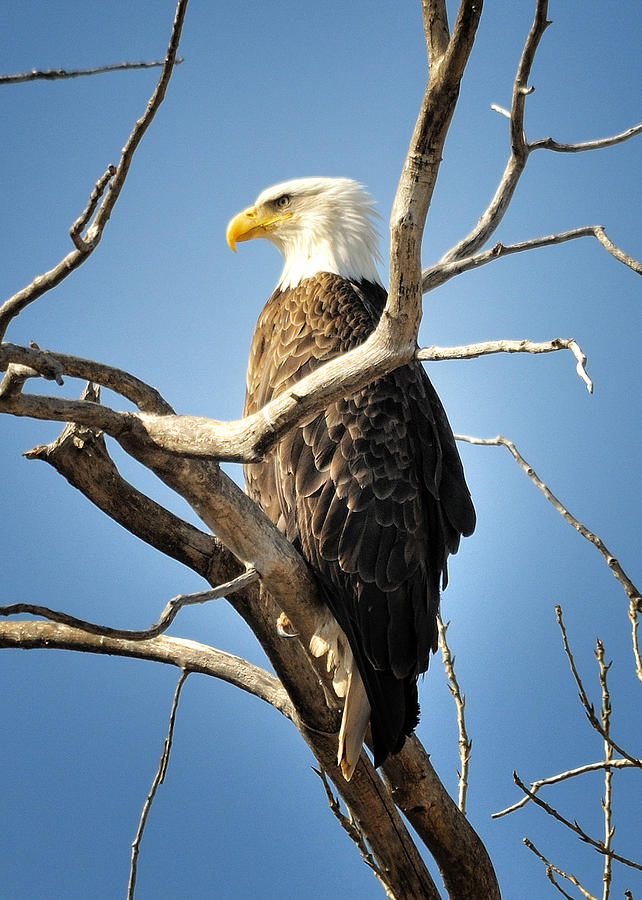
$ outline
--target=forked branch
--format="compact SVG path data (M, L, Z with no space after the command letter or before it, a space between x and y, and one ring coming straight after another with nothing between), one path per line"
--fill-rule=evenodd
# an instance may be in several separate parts
M4 338L8 324L22 309L59 283L83 263L99 243L125 181L135 151L162 102L174 68L188 0L178 0L171 36L161 74L145 111L134 127L123 149L119 163L112 172L111 166L97 182L92 193L92 197L102 197L93 220L82 239L79 232L74 231L74 249L52 268L37 277L30 283L7 300L0 307L0 341ZM80 217L84 226L90 214L86 211L96 206L91 197L87 209ZM103 197L108 182L110 188Z

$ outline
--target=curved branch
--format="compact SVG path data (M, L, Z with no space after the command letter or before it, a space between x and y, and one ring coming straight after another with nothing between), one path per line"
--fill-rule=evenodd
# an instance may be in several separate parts
M11 363L32 368L32 377L40 376L50 380L54 380L60 385L64 384L62 376L78 378L101 385L119 394L134 404L143 412L160 415L170 415L175 412L158 390L126 371L106 364L75 356L41 349L32 342L29 348L7 342L0 343L0 371L6 371Z
M538 0L534 20L524 45L514 80L510 112L495 104L491 107L510 119L511 153L493 198L473 229L437 262L423 273L423 291L426 292L456 274L449 265L462 259L466 264L459 272L494 259L493 250L474 256L497 229L510 203L531 151L541 149L570 153L602 149L621 143L642 133L641 123L615 135L585 142L568 144L555 141L549 137L528 143L524 131L525 98L533 91L528 84L536 51L544 32L550 23L547 18L547 0ZM587 226L559 235L511 246L497 255L571 239L592 233L614 257L641 274L642 266L610 242L601 226Z
M483 900L500 900L501 896L495 874L487 850L470 823L447 792L432 767L429 757L416 735L412 735L405 743L400 753L388 758L383 766L386 781L394 799L437 862L450 900L469 900L473 897Z
M94 634L82 629L60 623L26 620L7 622L0 621L0 648L35 649L60 649L149 660L177 667L186 671L200 673L223 680L255 696L274 707L289 719L296 720L294 708L284 689L276 677L247 661L228 653L191 640L163 635L142 641Z
M455 439L476 445L487 446L502 446L506 448L529 478L564 519L582 536L596 547L605 560L614 577L620 582L627 596L640 612L642 610L642 597L638 589L626 574L618 561L611 553L601 539L571 514L568 510L539 477L533 468L518 451L514 443L501 435L487 439L457 434Z
M575 833L585 842L591 845L600 853L607 855L612 859L632 868L642 871L642 865L616 853L611 849L607 849L602 842L591 838L578 824L567 819L554 808L530 791L520 779L515 771L513 777L517 785L531 800L548 814Z
M31 283L8 299L0 307L0 340L3 338L10 321L27 306L59 283L83 263L99 243L104 229L110 217L126 178L135 151L162 102L175 65L177 51L188 0L178 0L172 31L162 71L144 114L136 123L123 149L120 160L111 179L108 192L103 198L94 219L80 245L76 247L51 269L33 279ZM93 190L102 192L106 183L103 175Z
M579 226L570 230L510 244L497 243L492 248L447 262L440 261L422 271L422 291L425 293L445 283L452 278L462 273L479 267L500 258L524 251L562 243L588 236L595 237L612 256L638 274L642 274L642 263L626 253L609 239L603 226L597 225Z
M445 141L459 93L460 82L472 48L482 9L482 0L461 0L451 37L446 45L445 3L441 0L424 7L424 22L429 68L429 78L398 184L390 219L390 270L388 299L375 333L387 348L405 348L405 353L413 350L421 317L421 243L425 220L435 187Z
M166 631L184 606L205 603L215 599L226 597L257 582L259 577L256 570L250 569L230 581L208 590L186 595L179 595L169 600L156 623L146 629L136 630L115 628L86 621L66 613L35 604L21 602L0 607L0 617L8 617L19 614L28 614L42 617L50 621L76 628L93 635L129 641L138 641L147 640L158 636Z
M446 348L435 346L418 349L416 353L416 358L423 361L432 361L454 359L466 359L503 352L510 353L527 353L536 354L554 352L566 349L571 351L577 360L576 370L578 375L586 385L590 394L593 390L593 383L585 369L587 358L581 348L574 339L555 338L550 341L544 342L533 342L525 339L517 341L505 340L491 341Z
M549 23L547 19L548 5L547 0L537 0L534 19L522 51L513 86L510 119L511 154L492 200L472 230L442 257L439 263L444 264L472 255L487 241L497 228L507 210L528 159L529 149L524 133L524 111L531 69L537 47Z
M530 150L544 149L556 152L567 153L574 153L607 148L622 143L635 136L642 134L642 123L641 123L615 135L599 139L594 139L589 141L574 143L565 143L559 142L550 137L546 137L529 143Z
M592 763L585 764L569 770L531 782L530 789L533 795L537 793L541 787L550 785L591 772L612 768L618 769L631 768L636 768L635 764L628 758L603 760ZM503 809L491 814L491 818L500 818L511 813L528 804L533 797L524 796L517 802Z

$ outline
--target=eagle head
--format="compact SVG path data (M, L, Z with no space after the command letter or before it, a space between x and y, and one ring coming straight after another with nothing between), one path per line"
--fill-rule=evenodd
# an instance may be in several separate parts
M361 184L349 178L309 177L290 180L268 188L261 192L253 205L238 213L230 222L227 229L227 242L233 251L239 242L262 236L275 244L284 258L284 267L277 286L282 289L293 288L304 279L322 272L329 272L350 279L380 283L376 265L381 258L377 248L378 234L374 223L377 216L372 199Z

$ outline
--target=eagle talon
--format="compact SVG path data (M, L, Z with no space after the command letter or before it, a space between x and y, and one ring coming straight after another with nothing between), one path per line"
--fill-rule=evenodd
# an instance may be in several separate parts
M293 631L290 621L284 612L282 612L277 619L276 626L277 633L280 637L291 638L298 636L297 632Z

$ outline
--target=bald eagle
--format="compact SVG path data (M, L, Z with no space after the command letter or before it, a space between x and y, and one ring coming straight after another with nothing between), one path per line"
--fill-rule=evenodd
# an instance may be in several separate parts
M327 609L309 646L315 657L326 655L336 694L345 699L337 759L346 780L352 777L369 723L375 767L400 749L419 721L417 679L428 667L430 655L436 648L440 586L447 583L447 556L457 551L461 535L473 533L475 514L453 435L440 401L421 364L412 362L333 403L287 434L261 462L244 467L248 492L300 552L316 574ZM262 236L277 246L285 259L281 278L258 318L249 356L245 413L250 414L326 361L364 342L375 328L387 300L377 272L378 242L372 199L360 184L350 179L314 177L291 180L264 190L253 204L231 219L227 231L228 245Z

